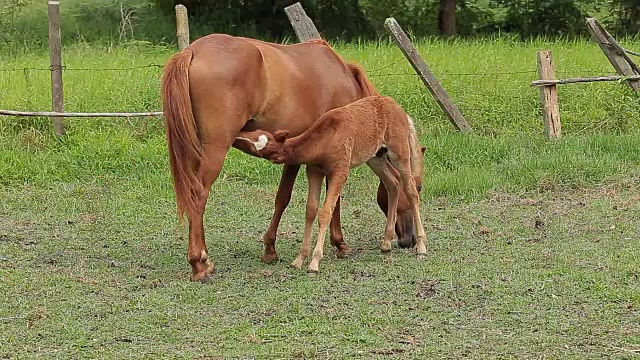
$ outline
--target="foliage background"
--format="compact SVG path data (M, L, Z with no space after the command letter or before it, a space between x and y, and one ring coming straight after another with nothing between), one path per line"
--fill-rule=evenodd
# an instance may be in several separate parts
M189 10L192 39L214 32L219 32L281 41L294 36L283 9L296 0L94 0L90 2L79 0L62 0L61 4L63 41L67 43L100 41L114 43L141 39L155 43L175 42L174 5L184 3ZM611 31L619 35L637 35L640 30L640 0L457 0L457 31L460 36L482 36L499 33L511 33L523 38L538 36L561 36L572 37L586 35L584 21L586 16L595 16ZM301 0L302 5L326 38L347 40L374 39L384 36L383 21L393 15L402 26L416 36L438 35L438 0ZM45 1L27 0L1 0L0 5L0 43L5 48L46 48L47 35L47 10Z

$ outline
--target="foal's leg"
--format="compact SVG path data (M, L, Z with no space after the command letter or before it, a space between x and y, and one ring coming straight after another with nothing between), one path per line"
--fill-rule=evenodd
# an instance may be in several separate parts
M305 260L309 255L309 247L312 235L313 225L316 218L324 174L320 172L312 166L307 166L306 171L309 185L306 209L305 224L303 241L296 259L292 262L290 266L297 269L301 268Z
M308 272L313 273L319 272L319 263L323 256L323 250L326 231L333 213L337 201L341 193L341 191L347 179L349 168L344 169L337 169L328 177L329 181L328 189L326 194L324 203L318 217L319 228L318 232L316 245L313 253L313 257L308 268Z
M346 258L351 251L348 245L344 242L343 237L340 220L340 197L338 197L334 211L332 217L330 224L330 237L332 246L335 248L335 253L337 258ZM328 180L327 182L327 191L328 189Z
M290 201L294 184L301 165L284 165L279 187L277 191L273 215L268 229L264 236L263 240L265 248L261 260L265 263L270 263L279 259L275 247L276 237L277 230L283 214Z
M397 169L400 174L400 179L405 193L412 209L415 226L417 232L416 251L419 256L426 255L426 244L427 238L421 221L419 206L419 195L417 191L415 181L411 172L409 153L408 148L406 152L402 151L395 154L389 153L389 157L393 166Z
M388 196L387 220L385 225L384 238L381 243L380 248L383 253L390 252L392 247L391 243L393 239L395 227L399 192L399 183L394 174L395 170L391 166L386 160L378 158L373 158L367 162L367 164L383 183L387 190Z
M301 165L284 165L283 171L276 197L273 215L269 226L263 238L265 248L261 260L265 263L271 263L278 260L278 256L275 247L277 232L282 216L290 201L295 181ZM341 228L340 220L339 199L331 223L331 240L332 244L337 249L336 253L338 257L344 257L350 252L350 248L346 244L343 239Z

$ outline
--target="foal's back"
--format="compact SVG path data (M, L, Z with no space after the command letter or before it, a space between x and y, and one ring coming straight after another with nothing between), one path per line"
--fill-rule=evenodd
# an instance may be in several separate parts
M330 111L323 115L305 134L299 141L315 144L314 149L323 160L334 163L343 158L346 152L350 153L350 168L361 165L373 157L377 151L388 143L391 137L398 136L407 136L409 132L409 123L406 114L400 105L389 96L369 96L342 107Z

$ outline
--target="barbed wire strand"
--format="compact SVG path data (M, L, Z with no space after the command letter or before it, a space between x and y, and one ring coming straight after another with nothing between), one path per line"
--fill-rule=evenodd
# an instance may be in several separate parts
M149 63L151 64L140 66L136 66L120 68L76 68L64 66L61 67L63 71L122 71L135 70L147 68L156 68L163 69L165 66L153 63ZM0 69L0 72L8 72L31 71L29 70L38 71L51 71L51 67L41 67L43 68L35 67L28 67L24 68Z

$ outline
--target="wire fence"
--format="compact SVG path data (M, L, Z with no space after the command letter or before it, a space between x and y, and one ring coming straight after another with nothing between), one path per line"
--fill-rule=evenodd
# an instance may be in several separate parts
M433 70L435 75L443 84L460 110L477 125L479 119L492 119L496 111L513 112L515 117L524 115L518 113L519 108L527 107L528 111L527 116L540 116L539 112L534 112L539 106L538 89L530 87L531 80L538 80L538 69L517 69L513 70L499 69L492 71L437 71L440 66L436 65ZM438 110L430 97L429 91L419 79L417 74L402 55L382 66L367 70L367 75L387 93L393 92L387 83L394 83L393 78L417 78L410 81L402 81L404 93L397 91L391 95L412 104L419 102L426 103L425 109L416 110L425 114L436 114ZM84 113L80 112L63 114L51 112L23 111L0 111L0 115L29 116L99 117L120 117L161 116L162 112L153 110L154 105L150 105L151 109L145 106L147 112L133 113ZM157 70L159 75L165 65L152 62L143 65L116 67L85 67L61 66L62 72L132 72L151 69ZM575 67L561 67L555 70L557 77L565 77L578 74L585 75L607 75L613 73L613 69L608 70L603 66L600 70ZM23 72L28 83L34 81L28 77L30 72L52 72L52 67L27 66L29 67L0 68L0 73ZM500 91L505 88L501 84L507 81L513 82L506 93ZM152 75L154 79L147 80L157 82L156 75ZM466 91L472 87L475 91ZM584 131L587 127L583 127L579 130Z

